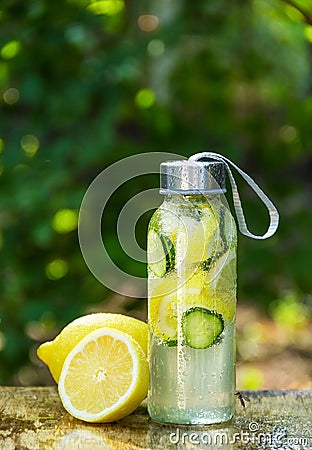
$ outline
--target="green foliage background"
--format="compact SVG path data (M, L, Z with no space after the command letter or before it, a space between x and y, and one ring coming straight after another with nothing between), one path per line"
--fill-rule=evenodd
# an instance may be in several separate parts
M142 152L167 151L187 156L198 151L212 149L229 157L253 176L270 196L280 211L281 221L278 233L268 241L259 242L241 238L239 249L239 301L258 303L269 312L273 302L291 294L298 305L309 304L312 287L311 266L312 243L311 184L312 158L312 0L250 0L156 1L88 0L2 0L0 7L0 259L0 384L42 384L35 352L39 342L53 337L64 324L89 310L106 307L116 296L98 282L88 270L79 249L75 219L87 187L97 174L112 163L124 157ZM239 182L250 227L256 232L263 232L267 223L266 213L243 184ZM158 178L146 177L139 183L119 192L109 210L111 217L136 191L157 186ZM145 274L144 265L131 262L117 244L110 246L114 259L138 274ZM118 298L126 312L145 318L145 302ZM142 31L137 19L144 14L151 14L159 18L159 26L153 31ZM106 223L106 240L114 242L116 224L115 219ZM145 236L147 216L140 222L138 235ZM301 314L301 305L293 311Z

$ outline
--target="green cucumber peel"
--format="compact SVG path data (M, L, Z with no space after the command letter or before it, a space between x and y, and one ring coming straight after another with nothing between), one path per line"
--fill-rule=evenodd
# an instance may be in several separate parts
M201 307L195 306L184 312L182 318L182 328L185 344L194 349L204 349L216 344L220 341L222 333L224 329L224 321L220 313Z

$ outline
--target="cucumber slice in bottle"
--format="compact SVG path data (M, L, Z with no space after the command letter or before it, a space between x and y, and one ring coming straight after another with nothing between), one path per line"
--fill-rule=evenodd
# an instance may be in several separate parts
M149 260L148 265L149 269L153 272L156 277L162 277L174 267L175 263L175 252L174 247L170 239L166 236L160 233L153 229L150 229L148 233L148 246L147 251Z
M220 336L224 328L224 322L221 315L213 311L200 307L194 307L184 312L182 319L182 328L185 341L188 346L197 349L205 349L215 344Z

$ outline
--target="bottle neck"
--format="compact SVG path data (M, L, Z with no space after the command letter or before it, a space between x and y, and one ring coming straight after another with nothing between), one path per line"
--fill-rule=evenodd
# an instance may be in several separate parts
M168 202L178 204L189 204L191 203L195 205L198 204L202 204L206 203L217 202L222 194L183 194L171 193L169 194L165 194L164 197L164 202Z

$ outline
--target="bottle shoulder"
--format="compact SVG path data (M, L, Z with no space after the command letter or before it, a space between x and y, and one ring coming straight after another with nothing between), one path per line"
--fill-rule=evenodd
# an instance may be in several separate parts
M149 228L168 236L172 241L176 240L178 234L188 233L200 235L204 230L208 230L217 232L221 239L226 242L232 242L235 246L237 238L237 234L236 223L229 208L220 201L213 199L210 201L198 202L172 201L164 201L160 207L155 211L149 223Z
M200 199L186 198L186 196L179 196L179 199L173 198L166 198L161 205L156 209L151 218L151 222L155 222L161 220L171 220L175 217L178 218L189 217L199 221L203 217L207 215L215 217L216 220L220 218L225 217L229 220L233 221L233 226L236 226L234 218L228 206L218 198L215 198L211 196L200 196L205 197L204 201Z

